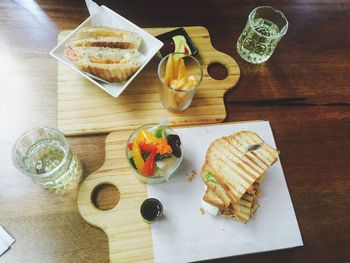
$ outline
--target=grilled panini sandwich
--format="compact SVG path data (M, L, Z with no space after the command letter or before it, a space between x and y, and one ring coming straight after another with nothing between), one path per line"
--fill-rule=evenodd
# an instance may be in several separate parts
M72 61L79 69L111 82L119 82L127 79L141 67L141 54L137 51L141 43L141 38L137 33L106 27L85 27L77 31L76 38L66 44L65 53L66 57Z
M278 159L278 151L266 144L256 133L249 131L241 131L230 136L217 139L209 146L206 156L206 161L201 170L201 175L203 182L208 186L203 200L219 208L220 213L224 215L230 215L243 222L247 222L253 215L258 206L257 200L261 193L259 188L265 171Z

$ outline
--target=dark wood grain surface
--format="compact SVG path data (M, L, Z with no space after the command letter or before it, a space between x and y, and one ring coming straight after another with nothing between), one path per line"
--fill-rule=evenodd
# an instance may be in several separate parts
M201 25L209 29L214 47L234 57L241 68L241 78L236 88L226 94L225 100L228 114L227 121L237 121L263 119L270 120L281 156L284 171L304 241L304 247L272 252L214 260L221 262L350 262L350 182L349 178L350 134L350 1L330 0L251 1L217 0L190 1L186 0L170 1L140 1L96 1L106 5L142 27ZM88 16L84 1L60 1L6 0L0 2L0 92L0 153L0 222L17 240L12 249L0 258L0 262L108 262L108 240L103 232L90 226L81 219L76 206L75 193L64 196L54 196L39 188L12 166L10 152L15 139L24 131L38 125L55 126L57 110L57 63L47 53L55 46L58 32L74 28ZM237 54L235 46L250 11L258 5L272 5L283 11L290 22L288 33L282 40L270 60L262 65L251 65L243 61ZM104 135L70 138L69 141L84 163L86 175L99 168L104 159ZM113 191L108 190L97 199L101 206L108 206L110 198L114 197Z

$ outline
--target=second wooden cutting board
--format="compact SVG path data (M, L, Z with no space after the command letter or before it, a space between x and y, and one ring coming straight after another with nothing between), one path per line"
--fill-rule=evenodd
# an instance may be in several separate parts
M240 73L238 65L234 59L228 55L218 51L212 47L208 30L203 27L184 27L199 50L198 58L203 67L204 77L199 89L191 105L186 111L178 113L172 113L163 109L160 103L158 89L160 84L157 74L157 68L160 58L155 56L140 74L120 96L115 99L61 63L58 64L58 106L57 127L66 135L74 135L104 133L119 130L131 129L147 123L158 123L162 116L168 116L168 123L173 126L223 122L226 116L226 112L223 97L226 91L235 86L239 79ZM219 63L225 66L229 75L223 80L216 80L210 77L207 70L208 66L213 63ZM158 35L175 28L150 28L145 30L154 35ZM64 38L71 31L63 31L59 36L59 40Z
M265 142L274 147L275 143L269 121L253 121L255 122L229 123L217 125L205 125L196 127L176 128L182 142L183 160L179 168L168 183L145 185L137 179L128 165L125 151L127 139L132 131L119 131L109 134L106 139L106 149L105 162L101 168L86 178L80 187L78 195L78 206L81 216L89 223L103 230L108 235L110 262L190 262L215 258L293 247L302 245L302 239L289 194L282 167L279 161L266 171L264 181L260 188L264 195L258 200L260 206L255 217L246 224L223 217L214 217L206 213L202 214L200 210L202 198L205 191L205 186L198 174L205 160L205 154L211 142L220 137L229 135L242 130L250 130L259 134ZM92 194L100 184L112 184L119 190L120 198L115 207L107 211L98 210L92 203ZM144 222L140 214L140 206L147 197L157 198L163 203L164 213L163 218L151 226ZM195 171L195 176L188 180Z

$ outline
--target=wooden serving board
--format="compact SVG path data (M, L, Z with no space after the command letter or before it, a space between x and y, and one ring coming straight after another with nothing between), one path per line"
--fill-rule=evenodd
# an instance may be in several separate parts
M89 223L103 230L108 235L110 262L189 262L272 250L303 245L299 229L281 165L279 161L265 173L266 177L261 187L264 195L259 201L261 208L257 213L256 218L245 225L241 223L200 213L201 202L205 187L198 174L205 159L205 153L211 142L218 138L243 130L250 130L259 134L269 145L276 147L269 121L250 121L252 122L229 123L180 128L176 130L181 138L184 157L183 161L169 183L148 186L137 179L127 162L125 151L127 140L132 131L117 131L108 135L106 139L106 146L105 162L101 168L87 177L80 187L78 194L78 206L81 216ZM119 190L119 201L115 207L107 211L97 209L92 202L93 191L102 184L112 184ZM162 201L164 208L164 217L152 226L145 222L140 215L140 206L147 197L153 197ZM190 182L189 178L194 171L197 173Z
M160 84L157 74L157 67L160 60L160 56L155 56L122 94L115 99L61 63L58 64L58 106L57 127L66 135L74 135L104 133L119 130L132 129L141 125L151 123L158 123L162 116L168 116L168 122L170 126L216 123L222 122L226 116L226 112L223 97L226 91L235 86L239 79L240 73L238 65L234 59L228 55L214 49L211 43L208 29L196 25L195 27L184 27L200 52L196 55L202 65L204 74L203 80L190 107L182 113L172 113L163 109L160 102L158 89ZM221 63L227 68L228 76L222 80L216 80L209 76L207 68L212 63ZM145 30L154 35L159 35L175 28L149 28ZM71 31L62 31L59 36L59 41L68 35Z

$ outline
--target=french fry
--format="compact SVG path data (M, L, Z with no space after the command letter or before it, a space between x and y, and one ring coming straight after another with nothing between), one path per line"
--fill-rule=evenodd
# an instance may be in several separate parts
M177 79L178 77L179 64L180 60L179 58L174 58L173 56L173 65L174 63L173 70L173 79Z
M175 80L171 80L169 84L169 86L173 89L177 89L177 84L178 80L176 78Z
M179 60L179 65L178 74L177 78L180 79L185 78L183 77L187 77L187 74L185 64L183 59L181 57Z
M195 76L191 75L189 76L188 76L187 80L190 81L196 81L196 80Z
M179 78L177 85L177 89L181 90L182 88L186 83L186 78L185 77L180 79Z
M182 90L190 90L194 87L193 86L192 82L187 82L182 88Z
M182 88L186 83L186 78L181 78L183 79L175 79L170 82L170 86L171 88L181 90Z
M173 58L172 54L170 54L167 61L166 67L164 80L166 85L170 85L168 84L170 83L173 78L174 80L173 73L173 66L174 68Z

